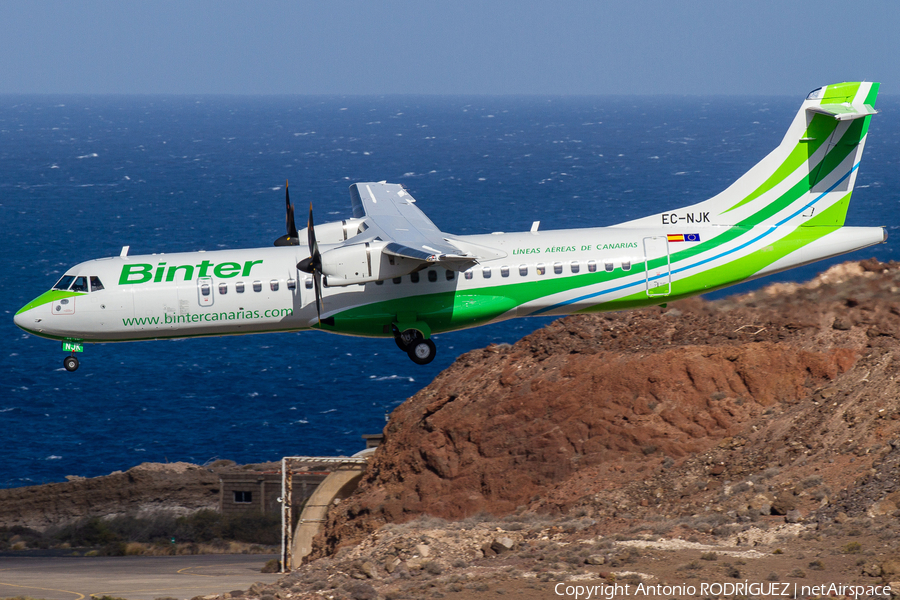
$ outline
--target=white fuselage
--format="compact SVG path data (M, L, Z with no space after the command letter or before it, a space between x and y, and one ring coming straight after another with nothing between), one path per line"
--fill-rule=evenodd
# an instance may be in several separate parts
M39 305L16 316L18 325L44 337L102 342L302 330L317 323L312 277L298 270L296 264L309 255L304 246L289 246L201 252L110 257L80 263L67 271L67 275L99 278L104 288ZM437 267L386 281L344 286L325 286L322 292L323 316L361 305L442 292L461 293L484 293L493 287L567 277L599 270L631 270L636 283L644 281L642 238L651 231L593 228L585 229L469 236L464 239L498 249L506 257L482 263L462 274ZM540 302L529 302L529 313L548 305ZM504 318L524 315L521 309Z

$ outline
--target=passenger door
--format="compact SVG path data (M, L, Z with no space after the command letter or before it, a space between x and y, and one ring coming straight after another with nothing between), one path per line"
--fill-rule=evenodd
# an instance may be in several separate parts
M667 235L658 236L648 237L643 239L645 262L645 273L646 293L648 297L661 297L668 296L671 292L671 268Z

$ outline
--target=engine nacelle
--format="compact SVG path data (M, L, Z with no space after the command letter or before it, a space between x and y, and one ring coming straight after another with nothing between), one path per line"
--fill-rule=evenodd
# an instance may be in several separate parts
M328 286L344 286L384 280L408 274L420 268L422 264L420 261L394 256L383 253L385 242L364 242L322 251L321 256L324 284Z
M314 226L317 242L320 244L335 244L340 243L353 237L365 230L364 219L351 219L341 221L318 224ZM306 227L298 233L298 237L304 245L308 237L308 232Z

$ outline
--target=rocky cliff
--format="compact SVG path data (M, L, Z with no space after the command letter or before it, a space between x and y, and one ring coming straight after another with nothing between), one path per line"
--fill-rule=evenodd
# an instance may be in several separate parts
M794 485L798 477L827 477L832 501L858 477L873 476L900 433L900 399L895 381L900 325L900 272L897 265L868 261L838 265L806 285L778 284L748 295L711 302L693 299L658 308L614 314L575 316L562 319L510 346L494 346L464 354L435 381L395 410L385 430L386 436L356 494L333 510L319 542L320 554L357 541L386 523L401 523L423 514L457 520L483 511L499 517L523 509L554 512L580 505L591 515L689 514L699 507L732 503L735 511L746 510L742 494L722 495L735 479L768 472L763 503L773 504L779 485ZM809 513L815 506L792 497L788 504ZM872 492L873 501L891 491L885 483Z

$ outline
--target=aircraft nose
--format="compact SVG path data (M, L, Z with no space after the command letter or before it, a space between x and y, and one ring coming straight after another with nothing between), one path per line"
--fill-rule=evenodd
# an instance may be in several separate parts
M50 316L49 305L55 298L55 292L51 290L42 294L18 310L14 317L14 323L19 327L31 333L39 333L44 327L43 321L45 316Z
M26 315L27 311L23 308L15 314L14 319L14 323L19 327L24 329L26 321Z
M24 329L28 329L28 321L34 319L30 319L28 313L31 313L27 306L23 306L16 314L13 318L13 322L18 326Z
M35 333L35 330L41 327L40 322L43 320L36 308L34 300L18 310L14 317L14 322L16 326L30 333Z

